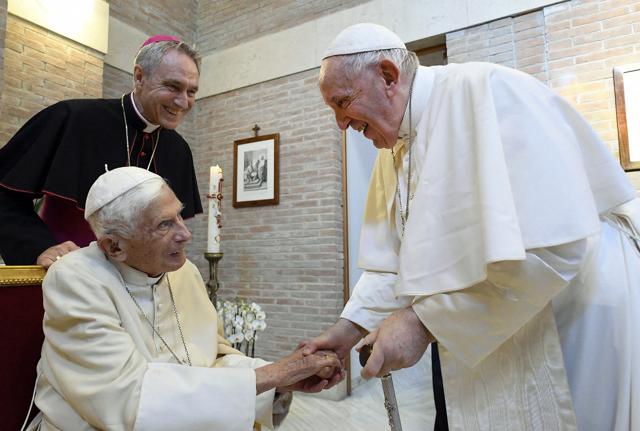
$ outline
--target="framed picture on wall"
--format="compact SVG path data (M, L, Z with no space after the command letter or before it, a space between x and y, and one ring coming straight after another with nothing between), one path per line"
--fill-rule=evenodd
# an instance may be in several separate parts
M279 133L244 139L234 141L233 208L271 205L277 205L279 201Z
M627 171L631 171L640 170L640 63L613 68L613 75L616 109L620 159L623 168Z

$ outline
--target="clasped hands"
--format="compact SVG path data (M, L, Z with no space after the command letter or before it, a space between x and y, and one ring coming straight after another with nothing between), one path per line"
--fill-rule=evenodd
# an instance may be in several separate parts
M373 344L373 348L370 358L361 373L362 378L381 377L391 371L412 366L421 358L429 344L434 341L434 337L422 323L411 307L392 313L378 328L369 333L365 329L350 321L342 318L319 336L311 340L302 341L292 354L272 364L256 369L257 387L258 393L276 387L279 392L290 391L316 392L333 387L345 377L344 360L355 345L358 352L363 345Z
M256 390L259 394L275 387L278 392L299 391L313 393L334 386L344 377L340 360L334 352L320 350L304 355L302 349L298 348L291 354L273 363L255 369L256 377Z
M411 307L396 311L386 318L378 328L369 333L365 329L346 319L341 318L321 335L312 340L303 341L300 346L304 355L310 355L320 351L334 351L338 358L343 362L352 347L356 346L358 352L363 345L373 345L373 350L366 365L361 372L361 376L366 379L373 377L382 377L391 371L409 367L415 364L421 358L429 344L434 341L434 337L419 319ZM331 383L336 384L344 377L344 373L341 369L342 377L334 383L332 378Z

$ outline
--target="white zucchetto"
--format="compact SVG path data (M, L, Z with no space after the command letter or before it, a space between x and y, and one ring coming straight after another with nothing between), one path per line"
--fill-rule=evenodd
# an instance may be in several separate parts
M142 183L154 179L161 179L161 177L154 173L141 168L129 166L114 169L103 174L94 182L89 191L86 199L84 217L86 219L101 208L123 194Z
M385 27L371 23L360 23L348 27L343 30L337 35L324 53L323 59L333 56L340 55L346 55L374 51L389 49L407 49L402 40L394 33Z

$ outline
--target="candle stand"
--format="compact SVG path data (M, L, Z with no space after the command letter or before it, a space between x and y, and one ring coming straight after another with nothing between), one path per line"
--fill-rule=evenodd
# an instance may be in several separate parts
M214 307L217 307L217 293L220 285L219 285L217 273L218 265L219 261L223 258L223 253L204 253L205 258L209 263L209 279L206 284L208 296Z

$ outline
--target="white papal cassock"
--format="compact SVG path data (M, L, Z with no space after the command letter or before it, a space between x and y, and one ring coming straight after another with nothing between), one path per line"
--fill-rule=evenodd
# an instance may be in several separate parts
M439 342L449 425L451 430L640 430L640 255L638 235L640 228L640 203L620 168L589 125L567 102L529 75L491 64L470 63L417 69L411 104L404 117L400 133L407 136L411 117L413 135L410 215L402 238L395 193L398 180L404 207L409 156L404 140L396 143L396 165L389 151L380 151L372 174L361 237L359 264L364 271L342 316L372 331L392 311L410 306Z
M274 389L256 396L255 368L264 365L265 361L245 357L230 347L219 331L216 311L209 300L201 277L196 267L189 261L179 270L154 278L123 264L109 260L94 242L90 246L66 255L49 269L43 283L45 339L39 364L36 403L43 415L35 421L42 419L41 430L116 430L249 431L255 421L271 428ZM186 363L186 355L180 336L168 287L170 282L182 331L193 366L180 365L150 328L126 290L127 285L170 348Z

